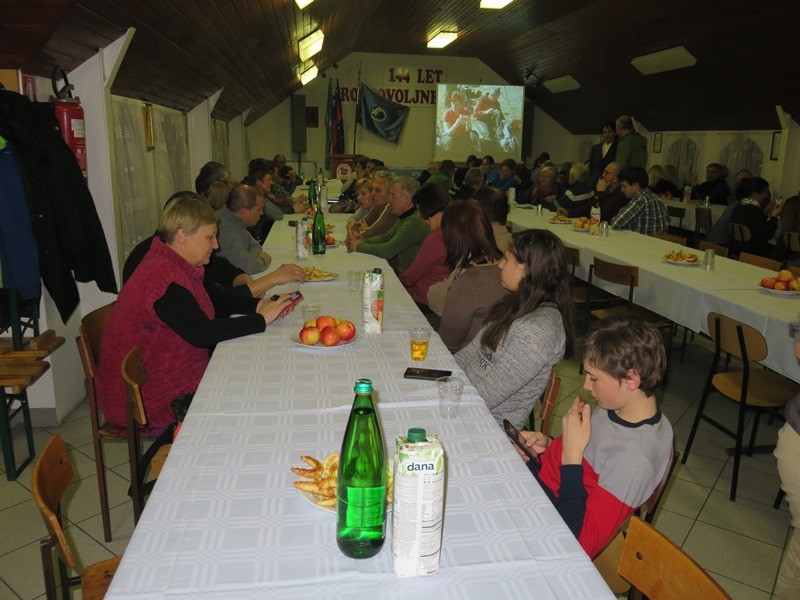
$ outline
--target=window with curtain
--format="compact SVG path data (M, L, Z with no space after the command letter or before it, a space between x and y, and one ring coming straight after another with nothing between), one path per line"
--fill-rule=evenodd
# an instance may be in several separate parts
M737 135L734 139L724 147L720 159L720 163L726 166L728 170L728 181L731 186L733 184L736 173L743 169L747 169L757 176L761 175L761 170L763 159L763 152L759 145L753 140L742 135Z
M211 150L212 160L219 162L224 165L230 167L229 136L228 127L228 123L215 119L211 119Z
M690 173L696 173L696 164L699 154L699 150L697 144L687 136L682 136L672 143L667 152L667 164L676 167L678 180L675 185L681 185L687 178Z
M186 190L194 192L194 186L190 171L189 154L186 135L186 117L178 111L156 106L154 118L156 147L153 153L156 198L160 199L161 206L174 192Z

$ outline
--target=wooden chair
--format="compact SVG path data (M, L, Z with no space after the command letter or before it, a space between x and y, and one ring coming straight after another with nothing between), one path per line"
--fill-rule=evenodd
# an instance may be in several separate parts
M686 208L682 207L677 207L669 205L667 208L668 216L671 218L678 218L678 226L674 227L670 225L670 230L682 230L682 222L685 216L686 212Z
M738 259L741 262L761 267L776 272L781 269L781 263L776 260L745 252L741 252Z
M727 257L729 252L728 248L724 246L711 242L700 240L698 244L698 249L703 252L708 249L713 249L716 256Z
M630 522L618 567L619 574L631 583L634 588L651 600L682 600L688 598L701 598L705 600L722 600L731 598L714 579L687 554L664 535L638 517L633 517Z
M561 379L557 375L557 366L554 366L551 371L545 391L540 401L540 406L539 417L541 421L539 431L549 436L553 410L557 400L561 382ZM536 417L534 408L529 418L529 425L531 432L536 430L535 423Z
M674 243L681 246L686 246L688 241L688 237L659 232L653 233L653 237L666 241Z
M98 408L95 385L96 365L96 359L99 355L102 338L109 317L114 305L112 303L95 310L83 317L76 341L86 380L94 452L104 536L106 543L112 539L105 472L105 466L103 448L103 442L110 440L124 441L126 428L105 422Z
M695 234L699 240L701 236L705 237L710 231L712 227L712 216L711 209L706 207L695 207Z
M708 329L715 344L715 353L681 462L686 464L701 418L731 437L735 439L734 462L730 494L730 500L735 501L745 425L745 418L747 411L755 412L747 453L752 457L760 417L763 412L774 413L786 404L800 389L797 384L774 372L764 369L752 369L750 362L764 360L768 352L767 344L762 334L754 328L718 313L708 313L707 322ZM703 413L712 388L739 404L736 432ZM741 359L744 367L741 371L720 372L719 364L722 351Z
M751 241L752 237L750 229L744 225L736 223L730 223L729 226L731 234L731 251L737 256L746 244Z
M122 557L116 557L84 567L79 576L70 578L66 569L76 567L76 560L61 527L60 504L64 493L73 478L73 473L62 438L56 434L46 445L37 461L32 478L33 497L44 519L49 535L40 542L40 551L45 582L47 600L56 600L57 596L55 575L53 571L52 548L56 548L59 559L59 574L63 598L69 598L69 588L80 584L83 600L98 600L104 597Z
M593 561L594 565L603 577L609 587L615 595L623 594L631 588L630 583L620 576L617 569L622 553L627 527L623 526L617 534ZM658 485L648 500L635 511L635 517L641 517L644 510L644 521L650 525L653 521L657 508L663 496L664 491L678 461L679 454L675 449L673 441L673 450L672 457L668 466Z
M135 524L140 519L145 499L152 489L169 453L174 427L167 428L152 444L146 453L142 454L139 428L147 425L147 420L144 410L141 387L148 379L140 347L136 345L123 359L121 369L128 399L126 412L127 416L127 435L129 460L131 471L131 492Z

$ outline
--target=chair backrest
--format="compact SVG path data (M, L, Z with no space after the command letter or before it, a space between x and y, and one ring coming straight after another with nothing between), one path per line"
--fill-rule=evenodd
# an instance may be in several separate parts
M654 232L653 237L677 244L681 246L686 246L688 240L687 237L681 236L660 232Z
M781 264L779 261L749 253L743 252L739 256L739 261L745 263L757 266L777 272L781 268Z
M99 358L100 346L105 328L112 309L115 303L101 307L84 316L79 327L79 335L76 340L84 372L87 382L90 411L94 432L96 435L99 424L97 401L94 382L96 371L97 358Z
M578 248L570 247L565 245L564 247L566 260L567 264L572 270L572 274L574 277L575 270L580 264L580 251Z
M686 208L682 207L677 207L669 205L667 207L668 217L674 217L678 218L682 220L685 216Z
M739 244L749 242L752 238L750 229L746 226L738 223L729 223L732 239L733 237L734 242Z
M627 286L638 287L638 267L634 266L609 262L595 257L593 261L592 270L593 276L609 282Z
M687 598L701 598L705 600L730 599L729 595L724 591L714 579L687 554L664 535L637 517L631 519L625 540L618 570L620 574L642 593L653 600L681 600Z
M559 392L561 380L556 374L556 367L554 366L551 371L547 386L542 398L540 414L541 422L540 431L546 435L549 435L551 421L553 411Z
M789 252L800 252L800 233L796 232L787 231L783 233L783 240L784 244Z
M768 348L765 338L759 331L750 326L728 317L712 311L707 317L707 326L712 339L719 344L720 350L741 359L746 350L747 361L757 361L762 360L767 356Z
M679 457L679 453L675 450L674 439L673 441L673 451L671 459L665 472L661 480L651 496L645 502L641 508L644 508L645 512L644 520L648 523L652 523L656 511Z
M147 380L147 372L144 365L140 346L135 346L124 358L122 362L121 369L122 376L124 381L129 405L132 411L134 420L141 426L147 425L147 421L143 406L143 401L141 391L141 387Z
M710 208L702 207L695 207L695 233L701 233L708 234L712 227L712 214Z
M713 249L716 256L727 257L729 253L729 249L727 247L711 242L701 240L698 245L698 249L703 252L708 249Z
M64 442L59 434L50 439L41 452L34 468L32 479L32 487L33 497L44 519L48 531L55 541L58 552L65 564L73 568L76 563L69 544L64 535L59 518L59 507L64 493L73 478L73 470L70 464Z

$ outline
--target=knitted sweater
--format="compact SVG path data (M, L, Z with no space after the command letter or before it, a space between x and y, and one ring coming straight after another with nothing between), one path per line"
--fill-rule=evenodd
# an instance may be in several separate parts
M372 237L358 244L356 250L359 252L374 255L388 260L397 273L402 273L411 266L426 237L430 232L429 228L421 219L415 209L410 209L398 217L397 221L387 233Z
M469 344L455 355L456 361L465 372L471 383L476 387L500 426L506 418L518 429L522 429L535 404L544 392L552 368L565 355L566 337L561 314L554 304L545 304L528 314L513 321L504 338L493 353L489 348L481 346L482 329Z

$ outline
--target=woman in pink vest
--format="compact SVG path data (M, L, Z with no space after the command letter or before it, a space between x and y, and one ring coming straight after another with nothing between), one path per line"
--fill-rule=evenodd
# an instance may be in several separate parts
M148 378L142 389L148 428L155 430L162 429L175 421L169 404L179 396L196 390L209 361L211 351L218 342L263 331L288 304L290 294L284 294L275 301L254 299L233 289L220 289L210 296L203 284L204 266L217 247L217 215L208 203L192 191L176 194L163 212L159 222L158 233L144 259L122 289L109 319L102 341L96 379L96 389L100 408L107 421L119 425L126 424L126 396L120 370L122 359L135 345L141 347ZM230 314L245 314L237 318L229 318Z

